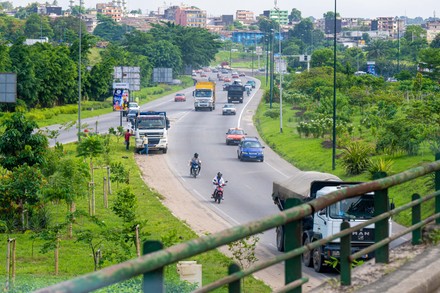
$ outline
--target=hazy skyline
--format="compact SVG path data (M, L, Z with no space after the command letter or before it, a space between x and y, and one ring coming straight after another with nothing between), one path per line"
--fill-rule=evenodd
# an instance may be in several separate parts
M328 11L334 11L334 6L336 1L337 5L337 12L343 17L352 17L373 18L381 16L406 16L412 18L420 16L426 18L436 16L436 19L440 13L440 0L424 0L419 2L412 0L399 0L386 1L372 0L368 1L354 0L351 1L347 0L324 1L320 0L296 1L292 1L278 0L279 9L291 11L293 7L301 11L303 17L312 16L316 18L321 18L324 13ZM254 12L256 16L274 7L274 1L236 0L210 1L204 0L180 1L140 0L126 0L128 4L128 11L132 10L141 9L144 14L172 5L179 5L183 4L196 6L201 9L207 11L208 16L218 16L224 14L233 14L235 17L235 10L249 10ZM94 8L97 3L108 3L112 0L82 0L83 5L87 8ZM47 1L12 0L13 6L25 6L29 3L37 2L44 3ZM70 2L68 0L57 0L59 6L66 10ZM79 5L79 0L75 0L75 5ZM53 3L53 0L48 0L49 3Z

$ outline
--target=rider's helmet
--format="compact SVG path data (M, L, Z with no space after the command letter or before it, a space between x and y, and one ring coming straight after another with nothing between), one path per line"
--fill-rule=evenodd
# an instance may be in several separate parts
M194 156L196 158L198 158L198 153L195 153Z
M218 178L221 178L222 177L222 173L220 172L218 172L217 175Z

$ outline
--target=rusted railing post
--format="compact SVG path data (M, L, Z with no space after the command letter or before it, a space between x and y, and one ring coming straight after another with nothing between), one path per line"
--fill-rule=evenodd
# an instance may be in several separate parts
M302 220L298 220L289 223L285 225L284 234L284 247L286 252L296 249L302 246ZM301 266L301 257L300 255L285 261L285 283L286 285L299 279L302 277ZM303 203L300 199L286 199L285 209L288 209L294 207ZM287 292L291 293L301 293L303 288L299 287Z
M351 254L351 233L347 235L342 237L341 236L340 258L340 273L341 271L340 277L341 285L346 286L351 285L351 263L349 257ZM341 231L350 228L350 223L345 221L341 223Z
M412 207L412 225L414 225L420 222L421 220L421 205L419 204ZM422 237L421 228L418 228L412 231L412 245L416 245L421 244L422 241ZM421 198L419 194L413 194L412 197L412 202Z
M440 171L435 171L435 189L436 191L440 190ZM435 214L440 213L440 198L438 195L435 199ZM435 159L436 161L440 160L440 152L435 154ZM436 224L440 224L440 218L437 218L436 220Z
M230 283L228 287L228 292L231 293L240 293L241 291L241 281L244 279L240 279L236 281ZM236 264L234 263L230 265L228 269L228 274L230 275L240 271L242 269Z
M143 280L142 289L144 293L151 292L159 292L157 293L165 292L164 287L164 278L163 273L164 267L148 272L143 275ZM158 251L163 249L163 244L158 241L146 241L143 245L143 254L147 254Z
M385 213L389 211L389 206L388 189L382 189L384 190L375 191L374 200L375 216ZM389 217L388 217L375 223L375 242L376 243L389 237ZM385 244L385 245L377 249L375 253L375 258L377 263L389 263L389 244ZM373 179L378 179L387 177L387 174L384 172L378 172L373 175Z

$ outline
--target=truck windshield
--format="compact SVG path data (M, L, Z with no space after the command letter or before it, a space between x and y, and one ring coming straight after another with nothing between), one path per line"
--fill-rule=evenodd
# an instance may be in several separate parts
M165 122L165 117L141 117L143 118L139 118L137 122L137 128L140 129L161 129L165 128L166 123Z
M333 218L340 219L371 219L374 215L374 202L372 194L364 194L364 195L356 197L343 200L330 206L329 212L329 216Z
M195 97L211 97L212 95L212 91L210 90L196 90L195 93Z

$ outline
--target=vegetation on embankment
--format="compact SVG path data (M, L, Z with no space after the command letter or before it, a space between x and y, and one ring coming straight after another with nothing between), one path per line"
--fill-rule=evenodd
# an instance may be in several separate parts
M337 100L337 133L336 168L332 171L332 114L332 100L329 89L332 83L331 74L322 74L322 68L309 73L284 75L282 133L280 133L280 108L278 87L276 85L271 103L268 88L264 88L265 82L264 77L260 77L265 92L254 119L255 124L264 142L285 159L300 169L306 171L311 170L332 173L346 181L372 181L372 171L385 171L390 175L402 172L426 162L434 161L434 151L437 145L435 134L438 129L437 114L438 94L434 91L424 91L402 94L401 88L412 82L386 83L379 78L365 77L370 83L369 87L370 95L362 88L362 81L350 77L357 87L346 90L338 85ZM433 174L390 189L389 193L391 201L400 206L410 201L413 193L426 194L434 189ZM409 225L411 221L409 209L393 218L400 224ZM432 213L434 206L432 202L422 206L423 217ZM310 89L311 93L307 94L304 89ZM423 101L416 96L423 95ZM343 77L338 75L338 83ZM426 79L425 87L430 84Z

